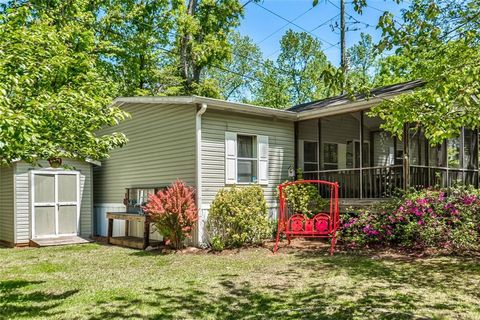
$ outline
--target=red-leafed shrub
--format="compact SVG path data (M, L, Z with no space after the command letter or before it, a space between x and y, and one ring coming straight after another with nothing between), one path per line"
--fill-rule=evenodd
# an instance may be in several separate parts
M178 180L164 190L159 191L155 194L149 195L149 200L145 206L144 211L151 216L155 226L162 235L169 242L177 249L183 248L183 242L186 238L191 236L191 232L198 218L198 211L195 202L193 188Z

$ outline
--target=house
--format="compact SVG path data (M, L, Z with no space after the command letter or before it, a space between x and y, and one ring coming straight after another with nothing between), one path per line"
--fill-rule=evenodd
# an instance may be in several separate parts
M397 188L439 186L449 186L456 183L478 185L478 132L464 128L457 139L451 139L436 147L430 147L421 132L411 133L405 125L406 139L400 141L381 129L382 120L368 117L365 112L381 101L415 89L424 85L420 80L375 89L369 98L359 95L353 102L345 96L340 96L295 106L286 111L201 97L129 97L116 99L114 103L130 113L133 118L103 132L122 131L131 140L124 148L112 151L111 157L94 170L94 203L98 234L106 235L106 212L139 211L148 194L168 185L175 179L180 179L196 188L199 212L199 225L193 237L196 244L206 241L204 227L210 204L218 191L227 186L257 183L263 188L273 217L277 208L276 186L289 178L289 169L303 168L305 178L322 179L339 182L341 199L362 200L388 197ZM143 225L127 225L128 232L133 235L142 233ZM124 225L119 224L114 232L118 234L123 232Z
M47 161L41 161L36 165L32 165L19 160L8 167L0 167L0 244L7 246L25 246L32 245L36 246L86 242L85 238L93 236L93 197L92 168L93 164L86 162L74 160L65 161L66 168L52 168Z

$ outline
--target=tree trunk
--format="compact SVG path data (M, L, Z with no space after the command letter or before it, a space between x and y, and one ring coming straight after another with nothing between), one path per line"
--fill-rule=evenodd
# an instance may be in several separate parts
M191 33L187 33L182 36L180 43L180 50L181 76L185 82L185 86L186 91L190 91L192 83L196 79L193 79L193 70L194 63L191 51L191 44L193 37ZM189 0L186 14L190 16L194 16L197 6L197 0Z

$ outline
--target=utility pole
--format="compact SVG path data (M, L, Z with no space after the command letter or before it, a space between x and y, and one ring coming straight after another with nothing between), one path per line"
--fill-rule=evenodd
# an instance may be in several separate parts
M346 79L347 68L346 45L346 34L345 11L345 0L340 0L340 28L341 56L341 69L343 74L343 78L341 86L342 95L343 94L345 93Z

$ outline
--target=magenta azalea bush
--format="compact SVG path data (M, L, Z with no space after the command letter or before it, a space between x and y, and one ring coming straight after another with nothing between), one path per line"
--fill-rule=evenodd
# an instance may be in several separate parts
M408 248L423 249L431 248L457 250L476 250L480 248L480 191L476 189L463 187L451 189L448 194L442 190L434 190L428 189L410 192L377 205L371 209L342 215L341 238L345 242L356 245L378 244L392 246L400 246Z

